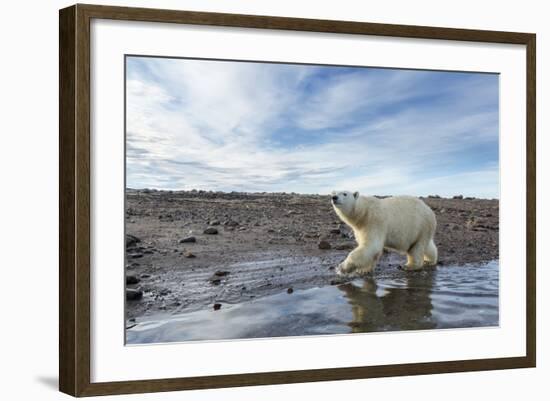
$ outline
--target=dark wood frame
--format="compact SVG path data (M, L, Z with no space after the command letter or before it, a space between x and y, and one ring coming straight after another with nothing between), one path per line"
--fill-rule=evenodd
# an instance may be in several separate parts
M59 212L60 235L59 240L59 359L59 387L61 391L74 396L83 396L164 391L351 379L533 367L536 365L536 280L535 253L536 227L536 156L535 152L536 88L535 34L383 24L355 22L164 10L88 5L79 4L60 10L59 18L60 69L59 74L60 91L59 116L60 131ZM527 225L526 292L527 296L526 321L526 357L517 357L358 367L289 371L132 381L91 383L90 378L90 22L92 18L252 28L400 37L518 44L526 46L527 86L527 118L526 122L527 142Z

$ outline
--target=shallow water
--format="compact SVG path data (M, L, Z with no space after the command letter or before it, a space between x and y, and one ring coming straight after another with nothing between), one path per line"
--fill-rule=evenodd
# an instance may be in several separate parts
M345 284L285 292L238 304L223 304L220 310L205 310L170 316L160 316L155 320L142 321L138 320L134 326L126 330L127 344L175 342L197 340L213 340L369 332L434 329L499 326L499 277L498 260L479 266L444 266L417 272L404 272L396 269L378 273L373 277L357 279Z

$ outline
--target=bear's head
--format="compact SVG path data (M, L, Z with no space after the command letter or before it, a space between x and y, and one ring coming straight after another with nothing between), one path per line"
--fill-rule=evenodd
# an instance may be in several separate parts
M359 192L343 191L332 191L331 196L331 201L333 206L336 211L344 215L350 216L353 211L355 204L359 196Z

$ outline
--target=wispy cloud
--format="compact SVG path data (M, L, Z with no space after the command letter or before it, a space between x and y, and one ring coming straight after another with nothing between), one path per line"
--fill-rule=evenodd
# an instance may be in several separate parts
M334 188L347 188L371 194L459 194L498 198L498 75L482 74L238 62L130 57L127 61L127 182L129 187L140 188L235 190L240 191L279 191L307 193L325 193Z

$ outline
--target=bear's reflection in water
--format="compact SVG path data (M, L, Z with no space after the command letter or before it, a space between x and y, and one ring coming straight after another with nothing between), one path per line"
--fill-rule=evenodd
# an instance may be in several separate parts
M408 277L404 279L404 283L396 283L392 286L378 284L375 278L370 277L364 278L362 283L352 282L337 286L344 294L351 306L352 321L348 323L353 333L394 330L412 330L431 329L436 327L436 323L432 318L432 311L433 307L430 294L432 292L435 274L409 273Z

